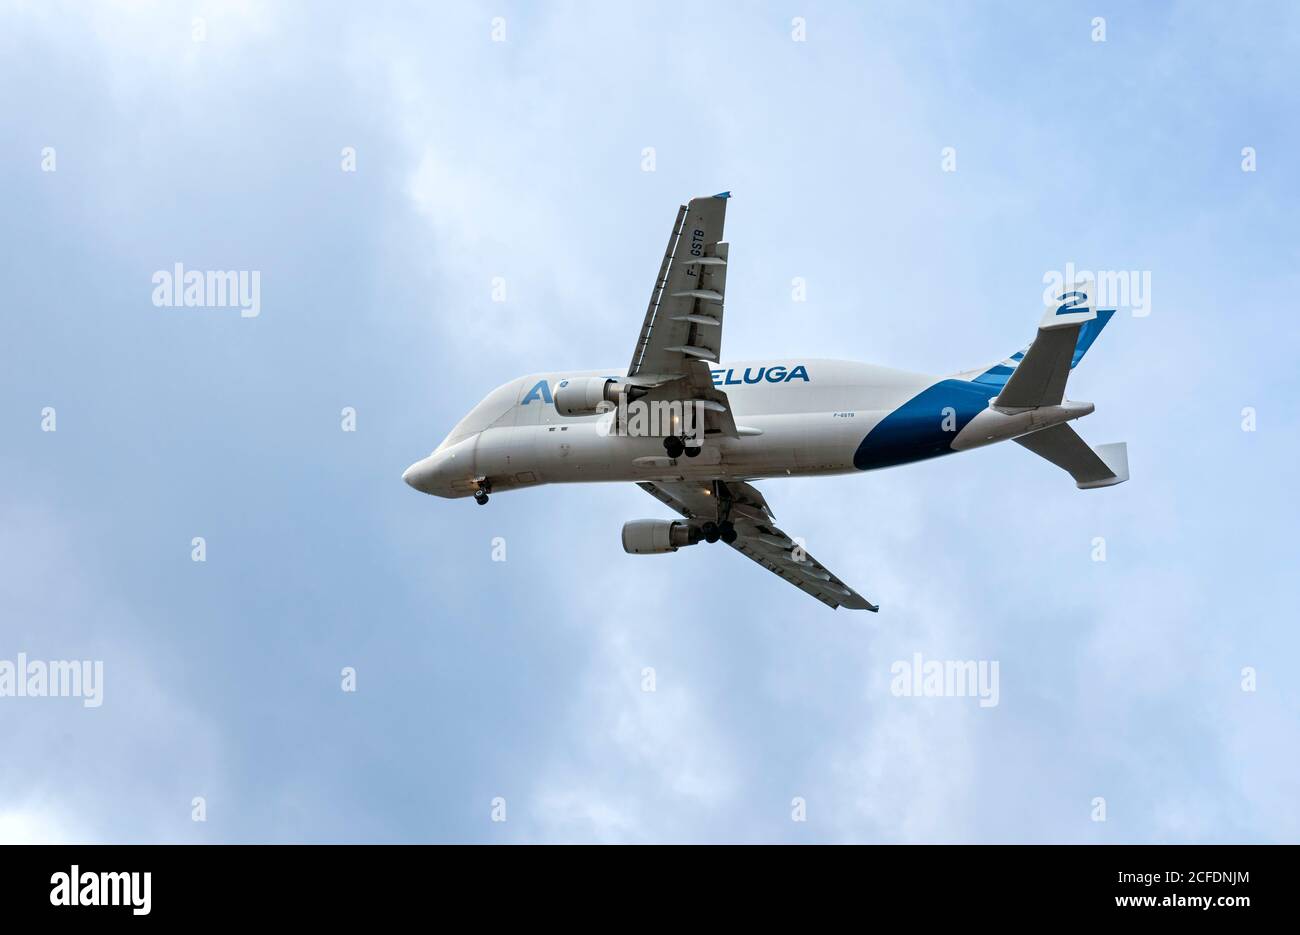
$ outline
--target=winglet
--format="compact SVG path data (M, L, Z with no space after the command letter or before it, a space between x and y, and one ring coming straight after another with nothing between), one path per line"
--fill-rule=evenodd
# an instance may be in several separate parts
M1080 489L1091 489L1116 485L1129 480L1129 473L1126 443L1121 442L1094 446L1093 450L1106 466L1114 474L1114 478L1083 482L1077 482L1076 486Z

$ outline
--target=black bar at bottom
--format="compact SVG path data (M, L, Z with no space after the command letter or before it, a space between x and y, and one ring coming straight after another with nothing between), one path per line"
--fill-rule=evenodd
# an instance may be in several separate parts
M413 910L473 910L486 922L506 913L533 912L535 924L553 917L660 921L724 912L735 918L774 912L844 913L864 921L899 912L926 921L1067 918L1188 921L1198 919L1227 923L1285 911L1291 898L1281 892L1296 856L1292 847L1200 846L899 846L799 848L740 847L697 849L662 847L595 854L591 848L382 846L97 846L8 847L0 850L0 895L6 920L173 922L277 918L324 921L401 919Z

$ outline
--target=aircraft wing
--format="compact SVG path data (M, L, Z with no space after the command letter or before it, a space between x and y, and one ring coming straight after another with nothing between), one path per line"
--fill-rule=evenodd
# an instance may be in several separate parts
M728 245L722 241L728 193L696 198L679 209L628 370L629 378L640 377L651 382L689 375L691 362L715 363L719 360L728 249Z
M689 520L701 523L716 520L719 495L731 499L730 518L739 536L731 547L832 608L864 609L875 612L879 609L833 574L775 525L773 515L762 494L750 484L737 481L699 481L695 482L642 482L638 485Z

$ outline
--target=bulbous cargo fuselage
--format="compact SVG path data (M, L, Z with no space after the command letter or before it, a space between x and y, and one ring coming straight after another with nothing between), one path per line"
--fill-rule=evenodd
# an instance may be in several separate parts
M602 380L619 381L618 370L536 374L520 377L493 390L457 424L432 454L410 466L403 476L413 488L442 497L468 497L486 484L494 492L539 484L608 481L654 481L837 474L907 463L1008 438L1086 414L1082 408L1068 403L1021 414L1004 414L988 407L998 388L966 379L942 378L850 361L800 358L720 364L712 368L713 384L725 393L739 436L708 435L696 457L666 457L663 434L629 433L617 410L588 415L565 415L556 408L557 392L597 401Z

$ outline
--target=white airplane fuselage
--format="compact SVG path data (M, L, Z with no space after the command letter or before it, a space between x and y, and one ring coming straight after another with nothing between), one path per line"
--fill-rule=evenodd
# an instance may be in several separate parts
M552 401L560 381L586 377L620 378L620 369L528 375L498 387L467 414L433 453L408 467L402 478L415 489L444 498L470 497L485 481L494 492L552 483L742 479L851 473L907 463L1009 439L1084 416L1094 410L1091 404L1069 402L1018 412L999 411L989 405L1001 386L963 377L936 377L851 361L796 358L712 365L713 384L725 392L740 437L708 435L698 456L667 458L661 435L633 436L619 433L614 412L582 416L560 415Z

